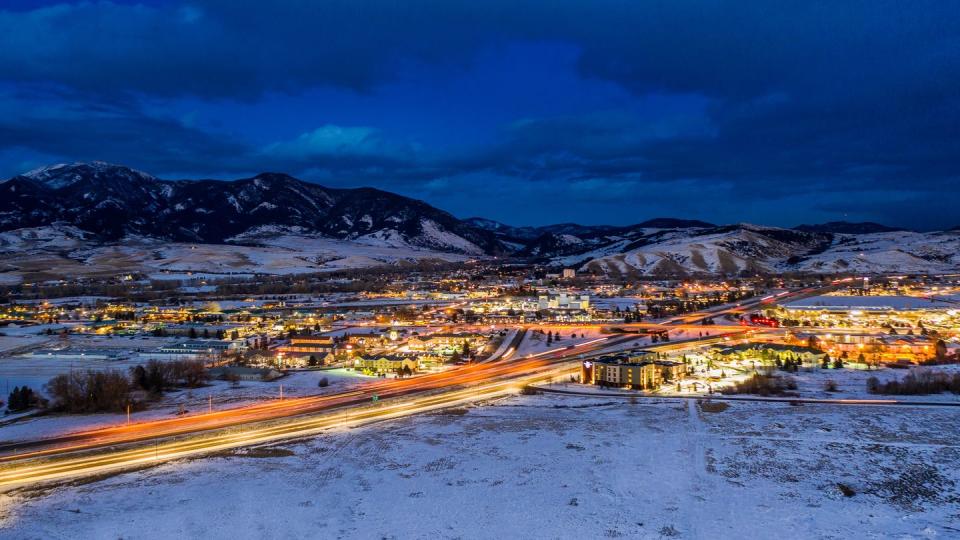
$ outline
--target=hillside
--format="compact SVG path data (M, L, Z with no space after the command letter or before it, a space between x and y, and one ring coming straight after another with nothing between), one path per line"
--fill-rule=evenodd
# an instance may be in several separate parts
M122 166L95 162L56 165L31 171L0 183L0 252L6 254L0 283L20 281L10 275L51 267L83 274L92 267L108 274L111 268L159 270L199 270L208 262L212 271L292 273L433 259L452 261L475 257L496 256L555 266L569 266L600 274L636 276L735 275L790 272L839 273L956 272L960 267L960 230L922 233L891 228L880 224L835 222L789 229L745 224L719 226L699 220L660 217L628 226L561 224L518 227L479 217L462 220L427 203L372 188L333 189L274 172L236 180L165 180Z

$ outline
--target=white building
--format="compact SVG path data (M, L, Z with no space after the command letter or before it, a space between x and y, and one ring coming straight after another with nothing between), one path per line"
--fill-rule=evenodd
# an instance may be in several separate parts
M588 310L590 304L589 295L574 295L563 292L558 294L538 295L538 306L540 310L553 309Z

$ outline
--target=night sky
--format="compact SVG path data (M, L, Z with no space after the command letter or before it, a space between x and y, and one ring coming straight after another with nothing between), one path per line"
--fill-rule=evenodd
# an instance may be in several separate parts
M483 216L518 225L564 222L628 224L659 216L694 218L720 223L749 222L786 226L834 220L872 221L924 230L960 226L960 2L936 1L576 1L282 1L110 2L68 3L2 0L0 15L0 177L6 178L45 164L96 159L129 165L164 178L239 178L265 171L279 171L333 187L372 186L421 199L461 217Z

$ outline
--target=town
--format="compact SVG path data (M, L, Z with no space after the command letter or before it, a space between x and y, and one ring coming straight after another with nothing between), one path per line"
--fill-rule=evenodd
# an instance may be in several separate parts
M375 275L372 291L352 292L358 278L317 277L284 284L291 291L323 287L323 293L236 294L245 284L237 279L184 276L169 280L125 278L117 283L27 283L7 290L0 308L1 378L7 395L7 414L20 417L69 413L124 413L128 422L164 413L185 416L274 399L325 394L332 379L358 389L371 379L412 379L430 375L440 379L463 368L545 357L564 368L552 373L546 387L554 392L580 385L659 396L753 393L799 396L791 373L803 373L833 394L865 373L909 374L912 367L957 364L960 347L960 280L928 276L822 279L747 278L727 281L653 280L633 282L576 274L575 270L519 266L506 271L477 263L457 271ZM958 391L959 374L931 367L927 376L943 379L943 390ZM43 298L43 292L79 287L102 294ZM102 385L106 373L120 384L100 397L86 385ZM881 384L863 379L853 395L881 392ZM255 290L263 285L254 281L246 285Z
M960 91L960 2L485 2L126 0L10 0L0 3L0 539L181 539L494 540L509 539L792 540L960 538L960 371Z

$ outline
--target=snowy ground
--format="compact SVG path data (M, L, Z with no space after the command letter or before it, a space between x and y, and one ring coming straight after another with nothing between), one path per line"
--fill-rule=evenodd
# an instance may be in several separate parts
M899 407L895 410L851 406L736 403L719 412L702 411L695 402L609 402L602 399L545 395L506 399L493 405L450 411L327 434L304 442L174 463L91 482L0 497L0 536L15 538L404 538L946 538L960 535L958 480L960 414L951 409ZM846 498L838 483L856 493Z

